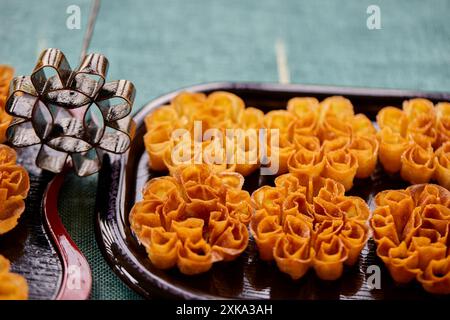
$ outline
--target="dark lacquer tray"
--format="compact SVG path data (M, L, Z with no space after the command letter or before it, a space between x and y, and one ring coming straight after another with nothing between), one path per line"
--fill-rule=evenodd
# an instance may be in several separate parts
M312 270L298 281L292 281L289 276L280 272L274 263L263 262L258 257L257 249L252 238L246 251L236 261L224 263L216 263L209 272L196 276L185 276L175 269L164 271L154 268L149 261L144 248L140 246L130 229L128 215L134 203L141 199L141 190L146 181L153 177L166 174L152 172L148 167L148 159L144 148L143 139L145 132L144 117L155 108L168 103L179 91L203 92L207 93L218 90L225 90L239 95L245 102L247 106L255 106L266 112L275 109L285 109L288 99L298 96L313 96L321 100L332 95L342 95L350 99L355 107L355 111L365 113L372 121L381 107L388 105L401 106L403 100L415 97L426 97L434 102L450 100L450 94L389 90L312 86L251 83L210 83L186 88L170 93L148 103L134 118L137 125L136 135L128 153L122 156L113 158L107 157L99 178L96 225L98 242L107 260L114 271L132 288L145 297L172 297L190 299L327 299L426 299L435 297L426 293L417 283L400 286L395 284L381 261L376 257L374 241L370 240L362 252L359 261L354 267L346 269L344 275L337 281L328 282L318 279ZM356 181L349 194L360 196L373 208L373 196L380 190L402 188L408 186L397 176L389 176L378 167L370 178ZM246 178L244 188L250 192L265 184L273 184L273 179L255 173ZM375 264L381 267L381 289L370 290L366 282L371 273L367 273L367 267Z
M18 162L26 167L29 173L30 179L30 191L26 201L26 209L19 221L17 227L4 235L0 236L0 253L9 259L11 263L12 270L26 277L29 287L29 299L53 299L57 296L60 286L63 267L60 259L48 236L44 227L44 222L41 206L43 196L46 188L53 175L42 172L32 163L27 159L30 159L30 150L24 150L18 152Z
M64 173L57 175L43 171L36 166L34 162L38 148L31 147L17 150L18 163L27 169L30 179L30 190L25 203L26 208L19 221L18 225L11 231L0 237L0 253L10 260L12 271L26 277L29 289L29 300L46 300L87 299L90 294L92 281L90 268L86 260L74 243L63 226L58 213L58 194L65 177Z

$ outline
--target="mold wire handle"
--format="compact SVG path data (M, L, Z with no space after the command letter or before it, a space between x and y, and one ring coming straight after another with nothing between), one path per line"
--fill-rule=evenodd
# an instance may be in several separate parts
M93 0L93 1L89 17L86 31L83 39L81 52L80 55L80 61L82 60L85 55L86 55L89 48L93 33L100 5L100 0Z
M93 0L86 29L83 40L80 55L80 61L82 61L88 50L91 42L94 29L98 14L100 6L100 0ZM73 115L79 119L83 117L82 111L80 110L70 110L70 111Z

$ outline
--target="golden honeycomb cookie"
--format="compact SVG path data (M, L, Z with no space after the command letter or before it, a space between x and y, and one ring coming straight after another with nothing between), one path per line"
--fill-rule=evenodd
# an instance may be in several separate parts
M446 188L450 187L446 173L448 165L446 158L446 145L449 141L450 115L450 102L441 102L434 106L432 101L420 98L403 101L403 110L390 106L382 108L378 113L377 122L380 129L377 135L379 143L379 156L380 162L386 171L391 174L399 172L403 179L413 184L422 183L427 183L434 180Z
M432 184L419 184L411 186L404 190L386 190L378 193L375 199L376 208L371 219L371 226L373 230L373 237L377 245L377 254L386 265L393 279L400 283L408 283L415 279L420 282L426 291L437 294L450 294L450 277L448 241L450 226L450 191L440 186Z
M169 104L162 106L148 115L145 120L147 132L144 138L144 143L149 156L149 164L152 169L159 171L168 170L171 175L179 165L206 163L213 166L217 172L224 171L234 171L246 176L259 169L261 165L271 168L271 174L279 175L289 172L312 177L321 176L337 179L348 189L352 188L354 178L366 178L371 175L377 163L379 144L375 137L376 131L370 120L363 114L354 114L353 106L348 99L338 96L329 97L321 102L312 97L298 97L290 99L285 110L272 110L265 114L257 108L247 107L242 99L231 93L220 91L209 94L181 92ZM205 155L205 148L209 150L210 156ZM229 129L235 130L229 137ZM327 154L334 150L335 154Z
M0 235L12 230L17 224L20 217L25 209L25 205L24 200L27 196L30 187L30 183L28 174L24 168L16 164L16 154L13 149L5 145L0 144Z
M146 249L149 257L154 266L161 269L167 269L176 266L184 274L191 275L206 272L211 268L214 262L234 260L246 249L249 238L247 227L253 212L253 206L248 192L242 190L243 178L239 173L231 172L215 172L211 166L203 165L177 166L172 175L150 180L143 190L143 200L135 204L130 214L129 218L132 230Z
M9 86L12 79L14 75L14 70L11 66L5 65L0 65L0 95L5 96L7 96L9 91Z
M347 191L352 187L354 178L366 178L370 176L376 167L378 156L379 144L376 138L376 130L370 120L363 114L354 114L353 106L347 98L337 96L327 98L320 103L314 98L307 97L291 99L288 103L288 111L296 117L288 126L287 137L281 143L285 140L290 142L283 144L295 149L288 154L287 167L290 173L312 177L322 176L334 179L343 184ZM278 172L283 174L283 169ZM283 128L287 126L283 124Z
M348 148L349 148L350 152L354 154L357 160L358 166L355 177L359 178L366 178L370 176L375 169L377 163L379 144L375 137L370 135L374 133L369 130L368 134L360 135L354 137Z
M10 262L0 254L0 300L26 300L28 297L28 286L25 278L19 275L10 272Z
M450 141L450 102L441 102L436 105L436 115L437 119L436 121L437 141L437 145L441 145L446 142Z
M258 148L259 148L258 133L250 134L249 130L261 129L264 125L264 114L260 110L251 107L246 108L242 99L235 95L227 92L218 91L208 94L182 92L175 97L169 105L162 106L151 113L144 119L147 131L144 137L144 142L149 158L149 165L153 170L160 171L168 170L171 174L178 165L207 163L214 166L217 171L235 171L247 176L260 167ZM240 129L235 136L227 136L227 129Z
M301 278L310 268L314 268L319 278L326 280L335 280L341 276L345 265L354 265L368 238L368 229L367 222L370 213L367 205L361 198L344 196L345 187L334 180L321 177L299 177L290 173L276 178L274 187L264 186L254 192L252 196L256 209L250 224L250 229L258 248L260 259L267 261L274 260L280 270L295 279Z
M435 163L435 177L439 184L446 188L450 190L450 141L446 141L436 152Z
M9 66L5 65L0 65L0 143L3 143L6 139L6 131L12 119L12 117L6 113L5 108L6 101L8 97L9 90L9 86L14 74L14 69Z

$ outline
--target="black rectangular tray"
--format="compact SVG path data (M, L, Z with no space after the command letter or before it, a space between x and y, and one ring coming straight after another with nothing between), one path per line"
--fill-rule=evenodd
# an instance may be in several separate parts
M145 297L172 297L190 299L207 299L211 298L228 299L349 299L379 300L386 299L427 299L436 297L428 294L416 283L400 286L394 283L383 263L376 257L374 240L369 240L362 252L359 261L354 267L346 269L342 277L338 280L330 282L321 280L311 271L298 281L294 281L279 271L274 263L260 261L255 243L252 238L247 249L236 261L215 264L209 272L196 276L186 276L175 270L162 271L153 267L149 260L145 251L131 232L128 220L128 215L134 203L141 199L141 190L146 181L154 177L167 174L153 172L147 167L148 159L143 142L145 131L144 119L147 114L161 105L168 104L173 97L181 91L200 92L208 93L219 90L235 93L245 101L246 105L259 108L265 112L275 109L285 109L288 99L299 96L312 96L320 100L333 95L342 95L350 99L354 106L356 113L364 113L373 121L380 108L389 105L401 107L404 100L416 97L427 98L434 102L450 100L450 94L444 93L375 89L257 83L211 83L184 88L170 93L150 102L134 117L137 127L136 135L127 154L119 157L106 157L104 165L100 173L97 203L97 218L96 223L97 239L105 257L114 271L132 288ZM360 196L373 208L373 196L381 190L403 188L408 185L397 176L388 176L379 166L370 178L356 181L349 194ZM244 188L250 192L265 184L273 184L273 178L260 176L258 171L246 178ZM381 269L381 289L370 290L366 282L371 273L366 272L369 265L378 265Z
M26 208L19 221L17 227L4 235L0 236L0 253L10 260L12 271L25 277L28 283L30 300L50 300L56 298L61 286L63 275L63 263L45 227L45 219L43 213L42 200L44 196L44 192L54 175L43 171L36 167L34 161L36 154L36 148L18 149L18 163L26 168L29 174L30 180L30 190L25 204Z

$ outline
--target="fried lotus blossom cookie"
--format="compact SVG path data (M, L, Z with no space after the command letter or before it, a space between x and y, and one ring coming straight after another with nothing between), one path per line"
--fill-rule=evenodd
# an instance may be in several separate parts
M436 109L437 119L436 123L437 139L438 145L442 145L446 142L450 141L450 102L441 102L436 105Z
M320 118L319 107L319 102L316 98L310 97L301 98L297 97L289 100L287 106L287 110L296 117L296 120L294 121L292 130L293 130L295 135L305 136L316 135L317 133Z
M217 171L235 171L245 176L259 168L257 130L264 127L264 113L258 109L251 107L247 108L242 99L231 93L218 91L210 94L182 92L175 97L170 104L160 107L145 117L145 123L147 131L144 137L144 142L149 158L149 165L151 169L158 171L169 170L170 175L178 165L207 163L214 166ZM219 141L220 145L214 152L214 161L206 161L202 147L215 145ZM227 136L227 129L237 129L246 137L240 140ZM246 134L253 129L254 135ZM179 152L186 153L180 157ZM185 159L180 162L178 158Z
M319 139L313 136L296 136L296 143L297 151L293 155L289 157L287 164L290 172L299 175L303 175L307 176L316 177L320 176L322 173L326 163L326 159L321 148Z
M16 164L16 152L11 148L5 145L0 144L0 235L1 235L13 229L17 224L20 217L25 209L25 204L24 200L28 194L30 183L28 174L24 168Z
M337 139L341 137L351 137L352 133L352 126L344 121L338 118L328 115L321 119L319 130L319 138L323 141L332 140Z
M372 139L376 132L370 120L363 114L354 114L353 106L349 100L339 96L330 97L320 102L314 97L297 97L288 101L287 110L274 110L265 114L259 109L245 106L244 101L234 94L218 91L210 94L181 92L169 104L162 106L147 116L145 120L147 132L144 138L144 143L149 156L149 165L154 170L160 171L169 170L170 175L178 165L205 163L205 158L194 145L203 146L212 144L211 135L215 142L220 141L222 147L217 149L215 155L226 153L226 158L222 157L222 165L218 165L217 161L213 163L217 171L235 171L246 177L261 166L261 162L272 169L272 174L278 175L290 172L308 175L312 177L326 175L327 152L344 148L345 157L332 157L339 160L350 157L350 163L334 165L335 161L328 157L328 173L336 179L346 177L340 181L349 189L352 185L354 177L363 178L370 176L377 161L378 143ZM246 136L239 140L228 136L228 129L239 131L239 136ZM174 161L173 156L179 156L180 148L185 153L182 157L185 161ZM259 129L266 129L265 141L261 141ZM351 165L351 176L345 165ZM248 132L253 130L254 135Z
M288 103L287 111L295 116L295 120L288 121L280 129L281 135L285 132L283 128L288 128L287 137L279 142L295 150L283 156L287 157L287 167L290 173L307 176L312 178L320 176L334 179L344 185L346 190L352 189L354 178L366 178L370 176L376 167L378 156L379 144L376 138L376 130L370 120L363 114L355 114L353 106L349 100L340 96L332 96L319 103L315 98L308 97L291 99ZM285 139L290 143L284 143ZM280 157L282 163L284 158ZM279 173L284 173L281 169Z
M409 141L399 133L390 127L384 127L378 132L377 136L379 141L379 158L380 162L384 168L387 172L392 174L401 170L402 164L401 158L404 152L409 146Z
M250 221L253 212L253 208L250 196L247 191L242 190L244 179L239 173L231 172L215 172L209 165L188 165L177 167L172 176L161 177L150 180L143 189L143 200L135 204L131 210L129 218L132 230L145 248L152 263L156 268L167 269L177 266L183 274L192 275L208 271L212 266L214 262L232 260L238 257L247 247L249 236L247 225Z
M434 106L432 102L426 99L420 98L414 98L416 99L412 99L404 101L402 107L403 110L408 119L409 123L415 119L419 116L426 115L434 115Z
M335 151L329 152L327 153L326 158L325 170L323 174L326 177L331 178L343 184L346 190L350 190L353 184L353 180L357 172L358 168L358 159L355 154L349 151L349 149L343 148Z
M424 99L412 99L403 102L403 109L396 108L391 106L385 107L378 112L377 121L380 130L377 135L379 143L379 158L382 165L389 174L399 172L402 178L411 183L427 183L434 179L444 187L450 188L445 173L447 163L444 145L449 142L450 114L450 102L440 102L435 107L431 101Z
M368 137L373 137L375 136L377 132L371 121L366 115L362 114L356 114L353 118L351 122L352 130L353 135L356 136L370 138Z
M436 294L450 294L449 238L450 224L450 191L440 186L432 184L420 184L411 186L404 190L385 190L376 195L375 200L376 208L373 213L370 223L373 230L373 237L377 245L377 254L386 265L393 279L400 283L408 283L415 279L420 282L426 291Z
M227 150L223 148L223 144L208 140L197 144L201 147L198 147L189 140L180 140L173 149L166 149L163 156L163 161L168 170L170 175L173 175L179 166L184 166L192 164L207 164L212 168L214 172L232 172L236 171L243 172L248 172L256 169L253 164L243 165L237 169L237 165L232 162L225 161L227 154ZM235 151L239 156L248 157L249 151L238 149L241 145L237 145Z
M5 109L6 97L7 96L0 96L0 143L4 142L6 139L6 131L12 119L12 117L6 113Z
M351 265L355 264L368 238L368 229L367 222L370 213L367 205L361 198L345 196L345 189L343 185L331 179L321 177L309 178L304 176L300 178L295 175L288 173L275 178L275 187L263 186L251 195L256 208L250 224L250 229L258 248L260 259L267 261L275 261L280 271L288 274L293 279L300 279L311 267L315 270L318 277L324 280L335 280L341 276L345 265Z
M28 287L26 279L20 275L16 274L10 272L10 262L0 254L0 300L28 300Z
M381 109L378 113L376 118L378 126L382 131L384 128L388 128L395 133L399 134L401 136L405 136L408 124L408 120L406 114L400 109L392 106L388 106Z
M350 143L349 148L350 152L355 155L358 163L358 167L356 173L356 178L366 178L370 176L375 169L377 162L379 148L379 144L375 137L370 130L367 135L359 135L353 138L352 142Z
M12 67L5 65L0 65L0 144L6 140L6 131L12 119L12 117L6 113L5 108L6 100L8 96L9 86L14 74L14 70Z
M9 91L9 86L12 79L14 75L14 70L11 66L5 65L0 65L0 95L3 96L7 96Z
M450 141L445 142L436 152L435 163L436 168L435 171L435 177L439 184L450 190Z
M404 180L408 181L414 184L423 183L427 183L432 178L436 168L435 157L433 150L431 146L424 148L417 144L411 144L403 153L401 157L401 163L402 163L400 172L401 176Z
M354 116L354 109L351 101L341 96L332 96L323 100L320 104L320 110L321 118L331 117L336 119L343 120L348 120Z
M273 174L282 174L288 172L288 158L295 153L295 147L293 143L293 137L290 129L295 119L294 115L286 110L273 110L264 115L264 127L268 130L267 147L268 154L271 160L278 162L278 171Z

